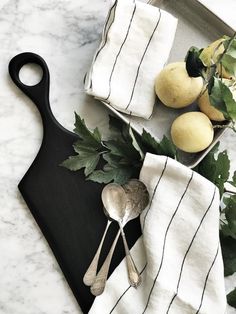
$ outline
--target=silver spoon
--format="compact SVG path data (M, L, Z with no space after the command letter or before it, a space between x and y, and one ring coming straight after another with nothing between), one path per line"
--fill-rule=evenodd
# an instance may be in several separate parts
M126 223L133 219L137 218L141 212L145 209L148 203L149 199L148 193L144 184L138 180L132 178L129 183L125 185L123 189L127 198L125 211L123 212L124 216L122 222L122 230ZM97 275L96 279L91 288L91 293L96 296L102 294L104 290L109 270L110 264L114 250L120 234L122 232L120 228L104 263L102 267ZM127 242L125 238L124 231L123 233L123 237L126 253L127 259L126 257L127 264L129 281L132 286L137 287L141 282L141 278L139 272L138 272L128 248ZM103 199L104 203L104 207L109 206L106 199ZM124 195L124 192L119 188L121 195ZM116 187L118 189L117 184Z
M123 225L123 227L130 221L137 218L141 213L145 209L149 202L149 194L147 190L145 185L140 181L136 179L131 179L128 183L123 186L124 189L128 198L126 207L126 211L127 217L125 217L125 222ZM122 227L120 226L124 244L126 255L126 259L128 272L128 276L130 285L136 288L141 284L141 276L137 269L130 253L129 249L124 232Z
M123 189L120 185L116 184L107 184L109 185L105 186L102 192L102 197L103 203L107 201L109 198L109 202L112 202L112 206L114 207L116 212L122 211L124 210L126 206L127 198ZM96 253L92 261L83 278L84 285L91 286L94 282L97 274L97 270L99 258L101 251L107 232L112 221L111 222L110 216L104 206L103 208L104 212L107 217L108 217L108 221L102 238ZM115 245L114 248L115 250Z
M127 197L124 189L119 184L112 183L105 186L102 192L102 199L104 207L104 212L108 219L113 219L113 217L120 219L124 216L127 201ZM101 294L104 290L108 274L111 261L114 251L116 245L120 234L120 230L117 234L115 239L105 261L98 274L97 275L95 280L91 288L91 293L97 296Z
M83 278L83 281L86 286L91 286L94 282L96 278L99 259L99 258L104 241L108 230L110 225L112 221L108 220L107 223L105 230L102 237L101 241L93 259L85 274Z
M123 187L126 193L128 200L127 205L125 206L129 206L128 212L129 211L130 213L129 218L134 217L130 219L129 220L137 218L147 206L149 202L149 194L146 187L144 183L137 179L131 179L127 184L123 185Z

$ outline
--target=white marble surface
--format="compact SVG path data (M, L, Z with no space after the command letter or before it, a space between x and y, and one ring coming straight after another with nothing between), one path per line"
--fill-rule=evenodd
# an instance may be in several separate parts
M79 112L91 126L97 125L106 132L107 128L107 112L100 103L86 98L82 90L82 83L84 74L87 69L98 41L108 6L108 0L40 0L36 1L18 0L0 0L0 7L0 164L0 292L0 314L73 314L81 312L47 244L27 208L17 189L17 184L27 170L38 150L42 136L42 129L40 117L35 107L11 82L9 78L7 68L9 60L18 53L25 51L32 51L41 55L47 61L51 74L51 102L52 110L59 122L69 129L73 129L73 110ZM229 132L223 137L224 147L228 147L232 161L232 165L236 170L236 156L233 143L235 139L234 135ZM235 282L235 276L226 280L227 291ZM227 1L215 0L214 3L225 6ZM232 308L228 313L236 313Z

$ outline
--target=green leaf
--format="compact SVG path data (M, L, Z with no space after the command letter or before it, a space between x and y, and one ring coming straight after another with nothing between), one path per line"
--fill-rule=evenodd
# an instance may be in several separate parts
M212 105L223 113L226 118L228 117L227 107L225 101L224 102L224 97L222 87L223 84L221 80L215 77L214 76L208 86L209 99L211 104Z
M101 156L97 153L92 152L88 152L86 153L82 153L79 155L70 157L61 164L64 167L72 171L75 171L85 168L84 172L85 174L85 176L87 176L92 173L95 169L99 161L100 157Z
M224 263L224 270L225 276L229 276L235 273L236 271L236 240L231 237L224 237L221 232L221 244L223 257Z
M232 231L229 226L228 224L222 224L221 227L221 231L220 229L222 236L226 237L230 237L236 240L236 234L233 232Z
M132 154L132 158L138 161L143 160L145 153L148 152L155 154L168 156L172 158L176 158L177 152L176 148L170 140L165 136L163 138L161 142L159 142L149 133L144 129L141 136L134 131L132 129L119 119L110 116L110 128L114 130L117 134L119 139L114 144L114 141L109 142L107 147L115 154L130 159L130 155L128 151ZM126 144L120 146L121 142ZM118 152L117 150L114 146L118 147ZM105 146L107 143L105 141Z
M211 104L223 113L226 118L232 120L236 120L236 102L234 99L233 94L230 89L230 87L225 84L221 79L214 77L213 78L211 83L210 81L209 88L209 97Z
M174 160L177 155L177 150L175 146L170 139L168 139L165 135L160 143L160 147L162 151L163 154L172 158L173 158Z
M132 143L132 139L130 135L130 132L131 126L120 119L116 117L112 116L109 116L109 127L113 132L113 139L119 139L119 141L121 141L125 143Z
M227 296L227 301L229 305L235 308L236 308L236 287L234 290L230 292Z
M225 49L227 54L232 56L232 57L236 58L236 39L234 38L228 37L227 40L226 40L223 42L224 46Z
M194 170L206 178L210 181L214 183L215 181L216 162L215 155L218 152L220 143L218 141L216 144L211 150L205 157L198 165Z
M232 238L236 239L236 195L230 195L229 197L225 197L223 200L223 201L226 206L224 209L225 216L227 223L227 225L224 225L222 228L223 232L229 236L234 237Z
M79 140L73 144L74 151L79 154L79 153L84 152L96 152L96 149L94 147L88 146L86 142Z
M233 176L232 178L233 182L232 180L234 186L236 186L236 171L235 171Z
M221 61L222 66L223 66L228 73L233 76L236 76L236 40L234 39L229 39L224 42L225 52L222 56Z
M110 129L115 131L120 134L121 133L124 126L124 122L120 119L114 116L110 115L109 116L109 127Z
M106 171L98 170L93 172L88 178L90 180L99 183L104 183L106 184L110 182L114 182L122 185L123 184L127 183L130 178L133 177L133 172L131 168L129 167L121 167L119 168L110 168L112 169Z
M159 155L164 155L170 157L174 159L176 158L177 152L176 148L172 142L165 136L163 138L161 142L160 143L156 141L154 137L144 129L141 137L141 141L145 150L145 152L147 152Z
M229 87L224 84L223 83L222 90L223 97L227 110L227 114L232 120L236 120L236 101L234 99L233 94L230 89Z
M101 136L101 135L98 128L97 127L94 129L93 136L97 141L97 142L101 143L101 139L102 141Z
M114 167L118 167L121 162L121 157L113 154L111 153L105 153L104 155L103 153L103 158L110 166Z
M106 172L101 170L97 170L93 172L87 179L92 181L95 182L102 184L107 184L112 181L113 181L114 177L113 173L109 171Z
M226 207L225 211L226 217L228 221L233 221L233 219L236 223L236 195L231 195L226 202L224 198L225 205L226 203Z
M219 189L221 195L223 195L224 191L224 183L227 182L227 181L229 177L230 161L228 156L227 151L222 152L217 155L219 156L215 156L217 150L219 145L219 143L218 142L217 146L212 149L208 154L201 162L198 166L196 170L203 176L215 184Z
M160 144L155 140L153 136L144 129L143 130L142 136L141 138L143 145L145 148L146 152L149 152L155 154L160 154Z
M75 113L75 131L79 138L73 145L74 151L79 155L69 157L68 159L64 161L61 165L71 170L72 171L76 171L84 168L84 172L85 176L90 175L96 168L99 162L101 153L100 152L104 149L101 138L101 134L96 127L92 133L85 124L84 120L80 116Z
M223 195L224 187L224 183L227 182L228 179L230 174L230 161L226 150L222 152L218 154L218 158L216 160L217 165L216 163L217 170L215 175L216 177L216 179L215 184L220 187L219 188Z
M75 123L75 127L74 132L77 134L87 147L91 147L95 149L98 149L102 147L101 142L101 134L100 134L98 129L96 128L93 133L87 128L84 121L79 115L75 113L75 119L76 119Z
M119 140L115 141L113 140L109 140L111 141L105 141L104 144L111 152L114 155L122 157L131 161L134 162L138 160L140 160L140 155L138 151L136 150L132 144L132 143L123 142Z
M236 187L236 172L235 170L233 177L232 176L232 181L229 181L229 182L232 186Z
M227 54L226 54L222 57L221 62L221 63L224 68L227 72L229 74L233 76L235 76L236 74L236 58L233 57Z
M139 158L143 159L144 158L144 154L140 145L137 138L139 135L132 129L131 125L125 123L119 119L115 117L111 116L109 116L109 125L114 134L113 139L114 137L120 142L122 142L126 144L126 146L129 146L131 151L133 148L138 152L140 156L139 157L137 156L138 160Z
M202 51L202 49L200 50L194 46L190 48L187 54L185 59L186 63L186 69L190 77L197 77L201 76L202 71L205 67L201 59L200 60L200 55Z

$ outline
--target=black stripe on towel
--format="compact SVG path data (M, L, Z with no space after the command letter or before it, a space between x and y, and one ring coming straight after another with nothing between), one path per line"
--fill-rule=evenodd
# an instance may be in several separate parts
M93 61L93 65L97 59L99 55L103 49L106 45L108 36L108 34L113 23L114 23L116 14L117 2L119 0L116 0L113 5L110 9L108 15L105 26L104 27L105 39L102 45L97 51ZM110 20L111 15L113 11L114 8L114 12L113 19L110 24L107 30L106 30L108 23ZM91 76L90 88L92 88L92 78Z
M161 180L163 176L167 166L168 158L167 156L164 167L160 176L154 189L150 203L146 213L144 217L143 224L143 228L142 228L144 231L146 219L151 207L152 203L158 187Z
M163 246L162 251L162 255L160 265L157 274L155 278L149 294L146 305L143 312L141 313L143 314L145 313L148 307L151 296L156 283L158 277L160 273L163 263L164 259L166 242L167 238L168 232L173 221L177 213L181 203L186 193L191 182L193 178L194 173L192 172L191 176L188 182L184 192L179 201L175 211L172 216L169 223L165 233Z
M114 63L113 66L110 76L109 81L109 92L107 98L104 100L108 100L111 94L111 83L113 74L119 57L125 43L128 37L131 26L136 10L136 4L134 1L134 8L132 14L127 31L126 35L124 39L117 55Z
M211 207L215 197L216 192L216 188L215 187L212 199L209 206L208 207L202 218L194 235L186 252L182 262L181 267L179 278L178 280L176 292L172 299L170 303L167 311L166 314L168 314L171 307L176 297L177 297L180 283L183 270L186 259L189 252L195 239L200 228L205 218Z
M107 42L108 34L111 27L115 20L116 11L117 5L117 0L116 0L113 5L110 9L106 23L104 27L104 31L106 35L105 34L105 39L103 44L98 50L94 58L94 62L95 62L98 56L105 46ZM115 8L112 22L110 24L107 30L106 30L108 23L110 19L110 17L114 8Z
M204 296L208 280L210 273L216 261L219 251L219 245L220 245L219 243L216 254L209 270L206 277L203 290L200 303L198 310L197 310L196 314L198 314L202 306Z
M114 311L116 307L123 297L128 291L132 286L130 285L123 293L119 298L109 313L110 314ZM147 266L147 262L140 273L141 274L143 273Z
M142 64L147 51L149 47L153 37L157 29L161 19L161 11L159 7L159 18L155 27L152 34L146 47L142 57L139 65L137 71L134 84L133 87L130 99L128 104L126 108L124 109L127 110L130 105L133 98L134 93L138 78L140 70Z

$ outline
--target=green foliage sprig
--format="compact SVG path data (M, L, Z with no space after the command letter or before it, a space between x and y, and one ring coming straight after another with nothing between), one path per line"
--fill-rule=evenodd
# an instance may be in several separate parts
M140 136L133 131L131 127L114 117L110 116L109 124L113 134L113 138L109 140L102 140L101 134L97 128L91 132L86 126L84 120L79 117L79 115L75 114L75 127L74 131L79 137L77 141L74 145L74 150L77 155L70 157L61 164L72 171L76 171L84 168L84 173L88 180L100 183L108 183L112 181L120 184L124 184L131 178L138 177L143 161L146 152L148 151L160 155L165 155L173 158L177 158L177 152L175 147L169 139L164 136L162 141L159 143L147 132L143 129L143 134Z
M185 58L187 71L190 76L195 77L202 76L205 83L205 91L208 91L210 102L215 108L222 112L228 122L226 125L217 127L228 127L232 129L236 132L236 128L235 124L236 118L236 83L235 79L236 75L236 32L232 37L224 36L219 40L219 44L212 51L209 47L200 49L193 47L190 48ZM227 73L228 80L223 79L225 73Z

